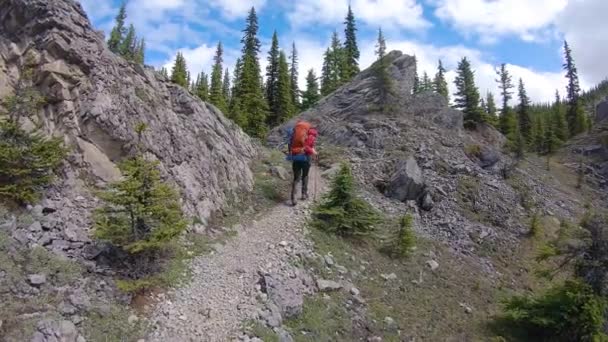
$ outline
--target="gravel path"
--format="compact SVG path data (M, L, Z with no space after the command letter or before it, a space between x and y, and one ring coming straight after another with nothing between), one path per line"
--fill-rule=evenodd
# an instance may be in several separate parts
M238 340L242 330L243 322L257 318L262 306L258 284L261 274L281 274L295 277L296 270L289 260L298 256L307 255L311 248L305 237L305 222L310 212L311 201L300 202L297 207L290 207L284 204L278 205L262 216L250 222L243 222L237 236L230 240L213 254L196 258L192 264L194 279L189 285L169 292L156 307L151 319L155 329L146 341L178 342L199 341L219 342ZM311 185L315 177L319 183L319 193L323 188L319 171L311 173Z

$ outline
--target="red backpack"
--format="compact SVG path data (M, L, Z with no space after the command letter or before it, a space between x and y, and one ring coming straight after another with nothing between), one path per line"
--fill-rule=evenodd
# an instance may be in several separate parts
M291 151L290 151L292 155L296 155L303 154L306 140L308 135L308 131L312 128L310 123L303 121L299 121L294 128L290 145Z

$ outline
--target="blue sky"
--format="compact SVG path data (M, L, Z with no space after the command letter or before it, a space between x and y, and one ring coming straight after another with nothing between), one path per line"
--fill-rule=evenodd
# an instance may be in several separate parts
M494 67L501 63L508 63L513 76L523 78L533 99L539 101L552 99L556 87L562 91L566 83L561 71L561 46L564 38L568 39L574 50L584 88L608 77L608 63L604 62L608 54L608 24L603 23L602 13L608 12L608 1L600 0L350 0L357 19L362 66L366 67L374 60L373 47L377 29L381 26L385 32L389 49L398 49L418 57L420 70L434 74L437 59L441 58L449 69L448 78L452 79L457 61L465 55L471 60L476 71L478 85L483 93L488 90L497 93L494 78ZM268 0L129 0L128 5L128 20L147 41L146 63L157 67L169 64L178 50L183 52L193 73L210 70L215 46L220 39L226 47L226 67L231 68L239 54L241 32L248 9L255 5L259 16L263 67L272 31L277 29L282 48L289 49L293 40L299 49L301 84L308 68L320 71L323 52L328 45L332 31L336 30L343 36L343 22L349 0L306 0L290 1ZM80 0L96 28L109 32L121 0Z

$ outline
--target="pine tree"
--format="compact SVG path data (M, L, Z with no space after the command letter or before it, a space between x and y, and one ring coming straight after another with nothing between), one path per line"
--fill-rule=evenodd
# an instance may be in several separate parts
M123 40L126 33L126 30L124 26L127 17L126 10L126 2L122 2L119 12L115 19L115 25L111 32L110 37L107 44L109 49L113 52L119 54L121 49L121 44Z
M488 115L488 122L489 122L494 125L497 125L498 119L497 114L497 110L495 101L493 93L492 93L488 91L486 97L486 112Z
M187 70L186 61L182 53L178 51L174 65L172 70L171 81L183 87L187 87L189 83L188 78L189 73Z
M480 100L479 91L475 84L474 73L469 62L465 56L458 64L457 75L455 82L457 89L455 96L455 108L462 110L464 115L465 126L471 127L477 123L482 122L482 112L479 106Z
M378 33L375 52L378 60L381 60L386 54L386 41L383 33L382 28L378 28Z
M558 90L556 90L555 101L553 105L553 120L555 128L555 133L558 139L564 142L568 139L569 135L569 131L567 122L566 117L566 111L563 104Z
M572 55L572 52L566 40L564 42L564 50L565 62L563 67L566 72L566 78L568 79L567 92L567 98L566 98L568 107L567 112L567 121L570 132L570 136L576 135L585 131L586 127L584 110L580 101L580 88L578 74Z
M95 230L95 236L99 239L107 241L129 253L134 254L156 251L175 238L186 229L187 223L184 217L180 203L178 192L167 184L162 182L157 162L148 161L144 157L140 147L136 156L121 163L120 168L125 179L111 185L109 189L100 193L100 198L106 203L94 212ZM137 129L140 139L145 126L141 124Z
M292 45L292 49L290 57L290 79L292 98L292 103L295 108L300 107L300 92L298 82L299 75L298 68L298 57L295 42Z
M408 257L415 248L416 242L416 236L413 229L413 224L414 218L410 213L400 219L399 226L390 237L383 249L387 254L393 257Z
M519 103L517 109L518 121L519 125L519 129L524 138L528 144L534 143L531 140L532 121L530 111L530 99L528 98L526 90L522 79L520 77L519 82L518 93Z
M307 84L306 90L303 94L302 103L302 110L306 110L310 108L316 104L320 99L319 86L318 79L313 69L309 69L306 80Z
M439 60L437 72L433 81L434 91L443 96L447 99L448 103L449 101L449 93L448 84L445 77L446 69L444 68L441 60Z
M167 69L164 67L162 67L159 72L160 75L166 79L169 79L169 77Z
M329 94L341 86L343 81L344 65L344 52L342 48L338 34L334 31L330 48L327 49L325 54L321 81L322 79L321 91L324 96Z
M235 81L237 92L232 96L235 98L234 115L233 119L240 125L245 124L244 129L250 135L260 138L264 138L267 132L266 119L268 111L268 104L263 94L258 55L260 51L261 44L257 36L259 28L257 15L254 8L252 7L246 20L246 27L243 31L243 37L241 41L243 45L241 62L243 66L238 70L239 78Z
M419 77L417 63L417 59L415 55L414 57L414 82L412 92L413 94L417 94L421 92L422 91L421 82Z
M345 81L351 80L354 76L358 74L360 70L358 61L360 57L360 52L358 48L356 33L357 30L356 25L356 21L350 4L348 8L348 13L345 19L345 32L344 55L346 67L345 77Z
M509 115L511 113L509 109L509 102L512 98L512 90L514 87L512 83L512 78L507 69L506 64L502 63L499 69L495 70L499 78L495 81L499 83L499 88L501 91L500 95L502 96L502 106L500 118L500 122L499 127L501 132L506 136L512 133L511 128Z
M135 62L143 65L145 61L145 40L143 37L139 42L136 52L135 57Z
M276 30L275 30L273 34L271 47L268 54L268 63L266 73L266 81L265 85L266 97L270 111L267 120L269 125L272 126L276 125L279 120L280 115L278 101L279 103L278 87L280 55L278 36Z
M209 100L209 82L207 74L206 75L203 71L198 75L197 79L196 86L193 93L203 101L205 101L205 102Z
M230 77L230 73L228 68L226 68L224 74L224 79L222 83L223 86L222 91L222 95L224 99L224 101L227 107L226 109L228 110L228 105L230 104L231 98L231 92ZM228 111L226 111L225 114L228 114Z
M224 97L223 90L223 47L221 41L217 45L216 52L214 58L214 65L212 69L209 102L215 106L224 113L227 113L227 105L226 101Z
M421 88L422 86L422 91L426 92L428 91L432 91L433 89L433 85L431 80L426 71L423 74L422 83Z
M291 118L295 113L292 101L292 97L290 80L289 67L285 53L281 50L279 58L279 75L277 85L277 115L275 118L276 121L270 123L271 127L276 126Z
M125 59L130 60L134 60L135 56L134 52L136 44L136 35L134 26L131 24L124 39L121 43L119 48L119 52Z

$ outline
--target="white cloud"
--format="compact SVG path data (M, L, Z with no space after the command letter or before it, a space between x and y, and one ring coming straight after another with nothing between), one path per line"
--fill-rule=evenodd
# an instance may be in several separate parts
M183 54L192 78L194 80L198 74L203 71L209 75L210 75L211 69L214 62L213 60L216 50L216 45L211 46L204 44L192 49L185 48L178 50ZM239 50L228 49L224 46L224 70L227 66L230 70L231 76L233 73L233 69L239 54ZM175 52L170 59L160 65L164 66L170 73L174 63L177 52Z
M558 28L563 32L571 47L581 78L588 83L598 83L608 77L608 64L607 60L608 52L608 24L606 24L606 13L608 13L608 1L604 0L571 0L562 14L558 17L557 22Z
M376 26L381 26L388 29L394 28L417 29L422 29L431 25L423 16L423 7L415 0L326 0L300 0L295 2L293 9L288 15L292 26L299 27L315 23L337 25L341 23L346 15L349 1L357 19L369 25Z
M481 37L482 42L494 42L500 37L506 35L516 35L527 41L535 41L548 35L547 28L553 24L556 18L566 7L568 0L440 0L427 0L436 6L436 16L452 25L466 35L475 34Z
M246 16L251 7L255 7L256 11L260 11L266 3L266 0L211 0L210 4L220 9L225 16L230 19L234 19L244 17Z

